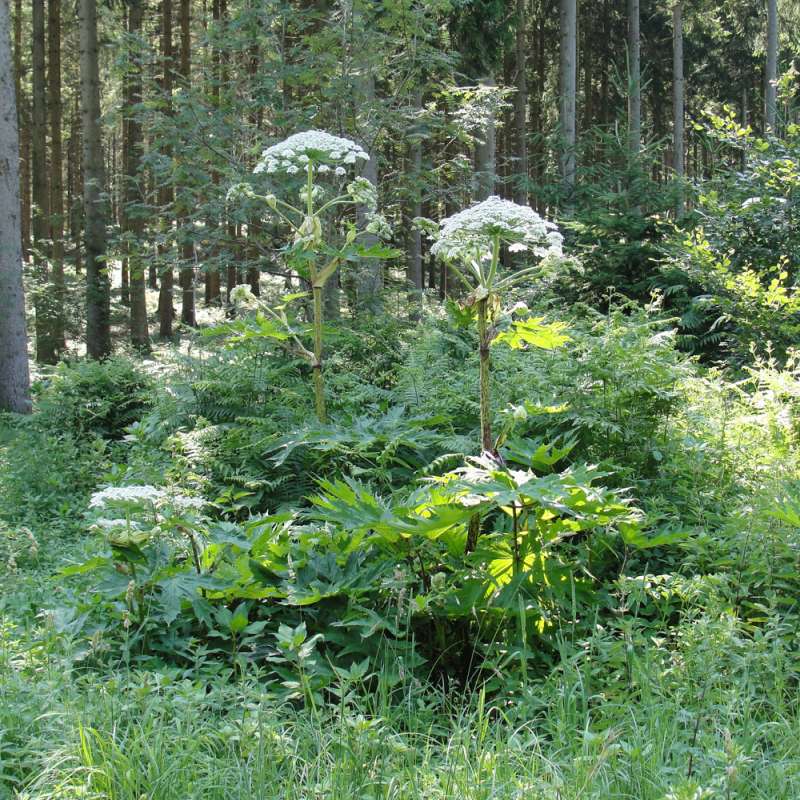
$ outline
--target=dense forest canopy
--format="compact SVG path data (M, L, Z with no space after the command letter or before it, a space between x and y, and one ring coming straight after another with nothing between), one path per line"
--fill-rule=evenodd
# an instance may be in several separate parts
M0 0L0 798L276 798L753 800L800 797L800 569L800 3L795 0L71 0Z

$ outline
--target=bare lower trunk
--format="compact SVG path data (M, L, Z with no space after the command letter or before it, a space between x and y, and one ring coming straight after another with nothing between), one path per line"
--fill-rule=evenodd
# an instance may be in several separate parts
M61 63L61 0L48 0L48 106L50 121L51 149L50 184L50 198L52 253L52 260L51 264L53 285L52 290L54 306L53 333L59 353L65 349L64 314L65 291L64 276L64 243L63 157L62 138Z
M129 60L130 66L127 76L125 91L128 102L126 113L127 140L124 156L124 181L125 203L124 220L125 230L129 235L127 247L130 303L130 335L133 346L140 350L149 350L150 340L147 312L145 267L142 255L144 227L144 198L142 192L142 158L143 140L139 106L142 101L142 56L140 38L142 31L144 12L144 0L130 0L128 7Z
M169 215L167 211L173 202L174 194L171 186L166 182L159 191L159 204L163 210L164 218L163 225L164 241L160 248L160 255L165 256L162 260L158 308L159 316L159 335L163 338L170 338L173 334L174 309L173 304L174 274L169 254ZM172 114L172 75L173 67L172 18L172 0L162 0L161 54L162 58L162 77L161 81L162 99L167 117ZM167 144L161 149L165 159L172 159L172 148Z
M514 186L514 201L522 205L527 205L528 199L527 185L529 181L526 116L528 101L527 81L526 0L517 0L516 63L516 93L514 99L514 118L516 161L515 171L517 176Z
M44 0L32 0L32 77L33 99L32 131L33 217L34 259L37 282L34 295L34 303L36 314L36 356L38 363L55 364L58 360L60 350L59 346L57 301L53 289L49 265L51 235L49 175L47 157L47 117L45 61L45 19Z
M628 112L629 146L630 153L634 157L638 156L641 149L641 84L640 61L640 13L639 0L628 0L628 63L629 75Z
M420 184L422 168L422 131L415 125L409 145L409 182L412 187L413 194L408 207L407 219L408 231L408 246L409 250L406 279L411 291L410 300L414 308L414 314L418 312L420 293L423 287L422 262L422 238L420 230L413 226L412 219L422 216L422 207L420 189ZM422 105L422 94L421 89L416 92L414 99L414 106L416 113L420 112Z
M182 263L179 279L181 290L181 320L183 324L194 327L196 323L194 249L194 245L189 228L189 204L183 201L180 206L181 210L178 223L182 231L182 240L181 251ZM191 9L190 0L180 0L180 77L183 90L188 93L191 86Z
M4 309L0 316L0 409L21 413L30 412L30 396L24 297L22 279L22 250L20 218L19 177L19 150L16 101L12 67L9 6L8 2L0 2L0 246L3 256L0 260L0 295Z
M486 126L479 134L479 138L475 147L475 177L474 194L476 200L483 200L494 194L496 181L496 123L493 115L489 115ZM480 83L486 87L495 87L494 77L489 76L482 79Z
M778 23L777 0L767 0L767 40L765 86L765 127L768 132L776 133L776 104L777 92L776 88L777 74L778 40Z
M20 164L19 169L20 191L20 222L23 259L27 258L30 248L30 212L31 208L30 187L30 151L29 132L30 126L27 120L26 101L22 83L23 77L22 42L22 0L15 0L14 31L14 57L15 93L19 139L19 154Z
M357 294L358 309L373 314L378 313L382 306L381 293L383 289L383 262L379 259L362 259L358 265ZM363 164L361 175L377 187L378 181L377 155L369 143L363 143L371 158ZM364 102L369 106L375 103L375 82L373 73L370 69L361 83ZM359 229L363 230L368 223L367 208L357 207L357 220ZM366 248L379 245L379 238L372 233L362 236L362 242ZM333 278L330 285L335 288L335 283Z
M684 209L684 202L682 181L684 177L684 87L682 2L676 2L673 11L673 169L678 182L676 202L676 217L682 216Z
M577 49L576 45L577 31L577 15L576 0L561 0L560 11L560 102L561 168L568 206L571 202L571 195L575 188L576 172L575 145L576 141L576 85Z
M86 259L86 286L87 352L91 358L103 358L110 354L110 286L105 266L107 206L104 196L105 180L100 121L100 98L96 0L79 0L80 24L80 60L84 179L83 190L85 228L84 235Z

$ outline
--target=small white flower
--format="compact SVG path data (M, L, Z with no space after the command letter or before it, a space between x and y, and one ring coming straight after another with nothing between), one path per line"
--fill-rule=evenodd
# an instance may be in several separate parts
M254 304L258 301L253 294L250 286L246 284L241 284L234 286L230 293L230 300L233 304L245 306L249 306Z
M289 174L295 174L299 172L299 168L295 165L294 166L293 164L286 167L286 172Z
M380 214L375 213L371 215L370 219L366 227L366 231L375 235L382 239L387 239L391 238L392 232L387 220Z
M513 253L527 251L528 247L522 242L514 242L509 247L509 252Z
M228 202L251 198L256 196L251 185L243 183L233 185L229 188L226 194L226 199Z
M354 164L356 160L356 156L354 152L351 151L344 156L344 162L348 164Z
M338 176L342 176L346 175L346 168L340 166L335 168L335 174Z
M320 174L326 173L330 172L330 166L326 164L321 164L317 169Z
M529 309L525 302L519 300L510 310L512 314L518 315L529 314Z
M203 497L197 497L182 495L176 495L170 499L170 503L175 509L180 511L195 510L200 510L208 503Z
M370 157L365 151L361 150L355 154L356 158L368 161L370 160Z
M358 177L347 186L347 190L350 195L357 204L366 206L373 210L377 207L377 190L374 184L368 179L364 177Z

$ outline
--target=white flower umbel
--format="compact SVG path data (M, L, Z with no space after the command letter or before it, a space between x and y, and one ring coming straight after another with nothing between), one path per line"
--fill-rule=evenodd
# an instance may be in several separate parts
M434 255L447 259L464 260L477 258L482 261L491 258L493 242L499 238L500 243L510 244L512 252L529 249L537 256L561 255L562 238L555 224L544 219L530 207L492 196L486 200L442 220L438 239L431 250Z
M328 172L333 165L337 175L343 175L346 171L342 165L353 165L357 159L368 161L370 157L363 148L349 139L335 136L326 132L317 130L310 130L292 135L283 141L265 149L254 171L271 173L282 171L293 174L301 170L305 171L308 165L316 166L320 172Z
M130 486L108 487L92 494L89 506L95 508L104 507L118 503L150 503L155 504L166 496L164 491L153 486L145 485L143 486Z

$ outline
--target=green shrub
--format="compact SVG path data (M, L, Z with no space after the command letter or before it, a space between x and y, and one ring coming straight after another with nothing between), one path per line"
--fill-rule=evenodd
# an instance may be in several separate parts
M132 360L116 357L102 362L91 360L60 364L50 376L42 380L37 388L36 416L44 427L56 433L66 433L81 438L96 436L109 439L120 439L126 428L139 419L152 400L153 382Z

